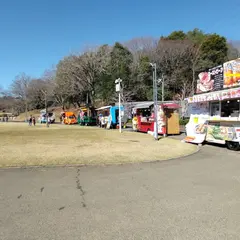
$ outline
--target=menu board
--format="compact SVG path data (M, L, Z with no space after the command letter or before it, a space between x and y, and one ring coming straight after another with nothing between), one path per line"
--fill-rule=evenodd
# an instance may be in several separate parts
M224 70L224 88L228 88L233 87L240 86L240 58L238 58L238 59L227 62L223 64Z
M219 66L209 69L209 73L212 81L213 81L213 89L214 91L221 90L223 87L224 80L223 75L223 65L219 65Z

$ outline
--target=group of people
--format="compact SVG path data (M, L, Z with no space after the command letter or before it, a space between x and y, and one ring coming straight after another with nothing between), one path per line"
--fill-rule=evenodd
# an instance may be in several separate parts
M0 118L0 121L4 122L8 122L9 118L7 115L6 117L4 117Z
M111 123L111 115L107 116L109 117L104 117L102 113L101 112L98 116L98 126L101 128L107 128L108 123Z
M35 125L34 126L36 125L36 121L35 117L31 115L29 119L29 126Z

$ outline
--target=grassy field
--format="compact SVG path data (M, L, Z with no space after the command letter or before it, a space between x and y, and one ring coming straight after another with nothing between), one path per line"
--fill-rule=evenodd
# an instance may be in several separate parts
M181 157L196 151L196 146L180 142L180 141L168 138L164 138L157 142L153 140L152 136L146 134L129 132L125 132L121 134L116 130L106 130L97 128L74 126L56 125L52 125L48 128L44 125L39 125L30 127L25 123L0 123L0 167L19 166L37 166L54 165L109 164L116 164L130 162L136 162L160 160L164 160L175 157Z

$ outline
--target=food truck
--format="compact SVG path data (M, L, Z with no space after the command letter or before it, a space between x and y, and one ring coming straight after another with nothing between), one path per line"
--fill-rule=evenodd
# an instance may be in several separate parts
M72 125L70 124L75 124L77 123L77 119L74 113L72 112L64 112L62 115L63 123L65 124Z
M103 107L96 109L98 118L97 123L99 126L104 127L115 128L118 126L119 122L118 123L119 111L119 107L117 106L103 106ZM120 109L121 111L121 119L122 125L126 124L127 120L127 118L125 114L124 113L124 108L122 105Z
M203 74L199 74L199 78L197 86L197 93L191 97L187 98L190 113L191 113L189 122L186 126L186 132L187 136L184 140L187 142L200 144L206 141L221 144L225 144L231 150L240 150L240 58L223 64L209 70ZM201 77L204 76L204 79Z
M81 106L78 116L78 124L82 125L91 126L95 126L97 123L96 110L94 108L82 107Z
M171 102L169 103L158 103L158 114L157 118L158 128L158 134L166 135L167 134L180 134L179 118L179 114L178 111L180 107L177 103ZM134 118L137 118L137 130L140 132L154 132L154 102L150 102L142 104L137 104L133 109Z

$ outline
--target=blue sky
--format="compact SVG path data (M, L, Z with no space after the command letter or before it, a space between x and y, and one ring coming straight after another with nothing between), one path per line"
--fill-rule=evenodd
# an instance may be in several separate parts
M175 30L182 30L187 31L197 27L207 32L216 32L223 35L232 40L240 40L239 24L240 4L239 0L232 0L228 3L224 0L187 0L183 1L173 0L151 0L147 1L139 0L123 0L119 1L111 0L28 0L0 0L0 86L7 88L18 73L24 72L35 77L41 76L45 69L49 68L56 63L64 56L72 52L80 51L85 46L97 45L106 43L111 44L117 41L125 41L135 37L151 36L155 37L166 35Z

